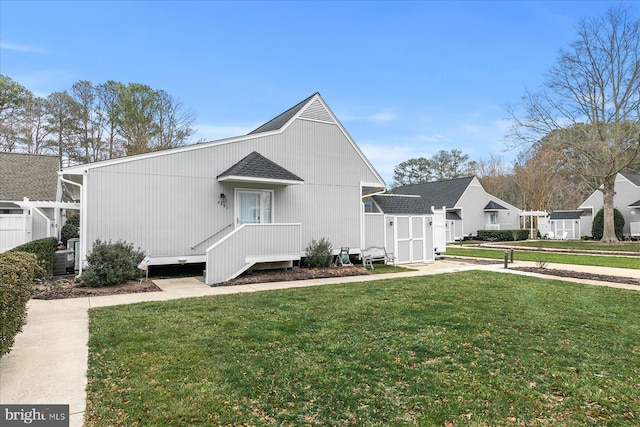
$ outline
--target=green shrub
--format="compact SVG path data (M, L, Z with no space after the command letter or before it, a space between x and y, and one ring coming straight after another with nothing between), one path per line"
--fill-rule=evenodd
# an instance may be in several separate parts
M594 217L592 225L592 233L593 239L597 240L601 240L603 235L604 223L604 208L601 208ZM623 239L623 231L625 223L624 217L618 209L614 207L614 225L615 233L618 239L621 240Z
M93 287L101 287L115 285L119 284L142 277L144 272L136 267L144 257L144 253L138 250L134 250L133 245L121 241L104 243L98 239L94 243L92 252L87 257L88 268L82 273L81 280L86 286Z
M36 255L30 253L14 251L10 251L0 254L0 356L8 353L15 340L15 336L20 332L26 320L27 309L26 305L32 295L33 289L32 283L37 271L40 269Z
M523 240L527 240L529 234L529 230L525 229L517 229L515 230L479 230L477 234L479 240L490 241L506 241Z
M328 239L323 238L318 241L313 238L305 250L306 254L305 265L312 268L319 267L328 267L331 263L333 259L332 246Z
M67 217L65 224L61 230L61 240L66 247L66 245L68 240L72 238L78 238L79 236L80 217L78 213L73 213Z
M10 253L14 251L31 253L36 255L38 263L41 268L36 271L36 277L44 279L52 277L53 272L54 260L58 242L56 238L52 237L39 239L24 244L10 250Z

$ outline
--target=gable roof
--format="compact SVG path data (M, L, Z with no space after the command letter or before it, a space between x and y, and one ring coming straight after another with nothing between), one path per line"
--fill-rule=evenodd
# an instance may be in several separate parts
M445 206L449 208L455 207L458 201L471 182L475 178L472 176L418 184L407 185L396 188L395 194L407 195L411 194L415 195L419 195L431 206L438 208Z
M558 210L560 211L555 211L551 213L550 218L552 220L579 219L583 213L583 210Z
M31 200L46 201L55 201L57 196L58 182L58 172L60 164L59 156L16 153L0 153L0 201L22 201L25 196Z
M492 200L492 201L489 202L484 208L485 211L500 210L507 210L507 208L499 204Z
M209 147L236 143L263 136L266 132L281 133L297 118L314 121L333 124L337 126L354 149L363 162L375 177L375 182L361 182L363 190L377 190L385 188L385 183L383 179L325 103L320 94L317 92L246 135L228 138L148 153L68 167L63 170L63 175L68 177L80 175L91 169L149 158L165 156L173 153L204 149Z
M296 105L267 122L257 128L249 133L249 135L271 131L280 129L287 123L308 103L310 99L319 94L320 93L316 93L307 98Z
M621 172L623 173L619 173L632 183L637 186L640 187L640 175L631 173Z
M375 195L371 197L383 213L394 214L433 214L431 207L427 205L422 197L418 196L386 195Z
M302 179L288 170L254 151L239 161L217 177L219 181L239 181L266 182L286 184L303 183Z

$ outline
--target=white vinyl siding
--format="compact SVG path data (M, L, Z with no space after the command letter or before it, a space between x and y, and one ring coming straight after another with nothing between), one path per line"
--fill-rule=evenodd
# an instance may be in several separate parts
M334 247L359 248L361 243L361 182L377 182L378 178L337 125L308 120L296 120L281 134L270 134L236 142L205 145L200 149L180 150L161 155L130 160L89 169L86 184L86 240L90 250L94 240L124 240L156 257L204 255L206 248L234 229L227 226L236 222L236 200L231 200L239 184L231 182L219 182L216 177L250 153L256 151L305 180L302 185L251 185L254 189L273 191L273 222L301 224L301 238L304 246L313 239L328 238ZM226 206L218 203L220 194L226 194Z

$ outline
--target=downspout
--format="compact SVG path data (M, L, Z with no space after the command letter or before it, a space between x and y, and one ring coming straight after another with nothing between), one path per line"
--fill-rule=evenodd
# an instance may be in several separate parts
M60 181L68 184L77 186L80 190L80 220L79 235L81 236L80 247L80 257L78 277L82 274L83 268L83 261L85 257L84 255L86 252L86 240L85 242L86 235L85 231L86 227L86 215L82 214L86 211L84 204L85 202L84 185L64 178L61 170L59 176ZM83 177L83 184L85 181L84 176ZM86 171L84 175L86 175Z

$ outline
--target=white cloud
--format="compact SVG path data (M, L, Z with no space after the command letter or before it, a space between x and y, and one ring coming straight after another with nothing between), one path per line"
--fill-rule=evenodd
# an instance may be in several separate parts
M0 49L16 51L20 52L37 53L42 53L41 49L32 46L21 44L11 43L3 41L0 41Z

